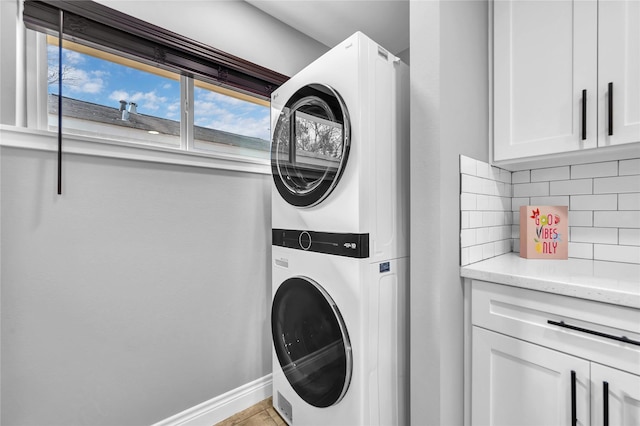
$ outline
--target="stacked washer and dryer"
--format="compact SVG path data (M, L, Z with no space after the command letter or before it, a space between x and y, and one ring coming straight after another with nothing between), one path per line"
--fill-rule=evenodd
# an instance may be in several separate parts
M272 271L273 405L289 425L400 425L406 423L408 379L407 303L408 275L408 133L409 127L408 66L361 33L356 33L298 73L274 92L271 99L272 135L271 161L274 184L272 194Z

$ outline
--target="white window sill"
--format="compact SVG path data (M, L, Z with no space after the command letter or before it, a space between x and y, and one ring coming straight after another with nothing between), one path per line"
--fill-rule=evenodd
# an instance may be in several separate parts
M169 164L218 169L263 174L271 174L270 164L268 160L222 154L195 152L176 149L130 143L100 138L67 134L63 134L62 151L65 153L114 158ZM12 126L0 125L0 146L57 152L57 133Z

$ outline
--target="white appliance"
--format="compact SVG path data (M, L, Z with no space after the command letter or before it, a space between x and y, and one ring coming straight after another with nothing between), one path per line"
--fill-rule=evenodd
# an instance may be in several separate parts
M272 171L274 184L272 194L272 271L273 405L289 425L406 425L407 402L406 293L408 274L408 66L361 33L356 33L298 73L272 94Z
M359 31L332 49L287 81L272 94L271 106L272 136L271 162L274 181L272 199L272 228L277 229L311 230L321 232L369 234L371 258L380 260L407 256L408 202L409 101L408 82L408 66Z
M347 426L366 425L407 425L407 337L405 299L408 259L402 258L380 263L372 263L368 260L303 251L275 246L272 251L274 294L272 309L273 366L273 406L289 425Z

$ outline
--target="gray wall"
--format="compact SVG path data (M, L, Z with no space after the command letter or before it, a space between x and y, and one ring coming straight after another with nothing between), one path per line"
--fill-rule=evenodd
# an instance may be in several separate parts
M217 0L213 1L191 0L98 0L98 2L115 9L215 47L219 49L289 76L293 75L328 50L326 46L297 31L242 0Z
M463 423L463 293L459 270L459 154L486 161L488 156L488 26L486 1L412 1L410 10L411 74L411 292L411 418L414 425L459 425Z
M246 174L66 154L64 162L64 196L55 195L55 153L1 148L2 237L2 424L113 425L150 424L270 373L269 326L270 276L269 272L270 176Z
M5 147L0 148L1 375L1 424L6 425L134 425L154 423L272 372L269 325L270 286L270 176L67 154L64 158L64 195L56 196L55 153ZM246 58L290 76L328 49L242 2L173 1L169 2L103 2L133 15L241 56L249 49L255 56ZM13 124L21 90L14 74L21 52L14 36L12 46L5 34L15 34L15 1L1 0L2 53L0 67L2 74L2 123ZM256 41L262 48L250 47Z

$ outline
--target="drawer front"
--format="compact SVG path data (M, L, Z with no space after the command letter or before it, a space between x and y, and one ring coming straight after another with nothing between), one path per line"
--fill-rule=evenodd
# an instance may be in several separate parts
M473 280L472 285L472 321L474 325L607 365L636 374L640 374L640 346L615 339L623 337L640 343L640 310L631 308L554 294Z

